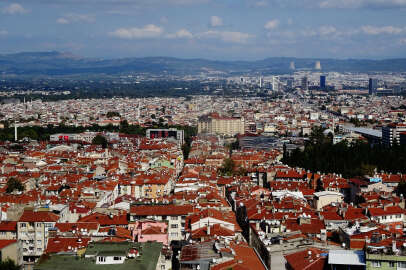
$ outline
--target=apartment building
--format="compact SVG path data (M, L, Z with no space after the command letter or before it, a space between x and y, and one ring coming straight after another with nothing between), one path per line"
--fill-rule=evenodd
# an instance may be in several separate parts
M48 238L48 232L50 228L54 228L55 224L58 220L59 216L48 211L43 211L25 210L19 220L18 219L17 228L18 233L17 236L18 240L21 241L23 259L24 263L30 263L34 262L42 255L45 250L47 246Z
M233 136L237 134L245 134L245 129L244 118L228 117L223 117L216 113L213 113L199 117L198 124L198 132L200 133L221 134L219 135Z
M382 128L382 141L384 145L391 146L395 144L400 145L401 141L401 134L405 132L406 132L406 124L402 123L403 124L392 123Z

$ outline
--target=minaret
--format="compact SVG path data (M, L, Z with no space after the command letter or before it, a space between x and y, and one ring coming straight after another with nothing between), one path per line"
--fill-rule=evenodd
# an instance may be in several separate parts
M18 130L17 132L18 127L16 121L14 126L15 128L15 140L17 143L18 139Z

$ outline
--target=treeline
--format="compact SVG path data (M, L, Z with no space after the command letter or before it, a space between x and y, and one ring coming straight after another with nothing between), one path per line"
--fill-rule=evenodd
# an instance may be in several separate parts
M137 125L129 125L127 121L125 120L120 123L120 126L109 125L105 126L94 125L88 126L82 126L74 127L76 126L57 125L59 126L47 125L46 127L34 126L24 126L18 127L18 140L26 138L42 141L50 140L50 135L60 133L81 133L86 131L101 132L118 132L126 134L145 136L147 128L175 128L184 130L185 140L189 140L197 134L197 128L189 126L173 125L170 126L165 124L151 123L151 127L144 127ZM0 130L0 141L14 141L14 127L7 127Z
M373 175L375 170L393 173L406 173L406 146L394 146L390 148L380 145L371 146L367 143L359 141L349 144L346 142L341 142L337 144L333 144L330 136L324 136L321 130L314 129L310 137L310 141L306 144L304 150L296 149L289 154L286 150L284 153L283 162L293 167L300 167L313 172L332 173L336 173L341 174L345 177L350 177L368 175Z

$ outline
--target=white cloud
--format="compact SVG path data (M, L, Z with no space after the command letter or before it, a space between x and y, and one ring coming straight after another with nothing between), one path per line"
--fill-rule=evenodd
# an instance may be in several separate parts
M24 14L30 12L21 5L17 3L13 3L3 8L3 13L6 14L12 15L19 14Z
M406 0L323 0L318 2L318 4L320 8L372 8L391 8L406 7Z
M264 0L260 1L257 1L255 4L256 7L263 7L268 6L268 2Z
M162 35L164 31L163 28L160 27L152 24L148 24L141 28L134 27L132 28L120 28L110 33L110 35L116 37L124 39L137 39L150 38L154 38L158 37Z
M0 30L0 37L3 36L4 36L8 35L8 31L4 30Z
M86 14L68 14L60 18L58 18L56 22L59 24L63 24L80 23L91 23L95 22L95 20L94 16Z
M239 44L245 43L251 38L255 37L256 36L250 34L241 32L223 31L219 31L209 30L211 31L204 32L197 35L201 38L217 38L225 42L236 43L241 43Z
M405 28L401 28L392 26L385 26L379 27L368 25L361 27L361 31L366 34L371 35L390 34L400 34L406 30Z
M65 18L58 18L57 21L58 24L68 24L71 22Z
M211 16L210 21L211 28L212 27L216 27L223 26L223 22L222 18L221 18L217 16Z
M324 36L325 35L329 35L333 34L337 32L337 29L333 26L321 26L319 29L319 34Z
M279 24L279 20L275 19L268 21L264 26L265 29L268 30L272 30L277 28Z
M175 33L166 35L167 38L173 39L178 38L189 39L193 38L193 34L187 30L185 29L181 29Z

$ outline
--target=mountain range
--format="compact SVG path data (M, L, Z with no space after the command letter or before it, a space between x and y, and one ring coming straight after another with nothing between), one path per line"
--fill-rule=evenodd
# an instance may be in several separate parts
M293 72L290 68L291 61L295 63L296 70L306 69L308 70L314 68L316 61L320 61L322 71L353 72L406 72L406 59L392 59L378 60L356 59L323 59L280 57L275 57L254 61L220 61L201 59L184 59L169 57L150 57L134 58L104 59L88 58L72 55L74 54L51 51L52 52L25 52L13 54L0 54L0 74L7 75L22 75L35 76L44 75L48 76L57 75L106 74L113 75L131 73L141 73L162 74L181 75L205 73L248 74L280 74Z

